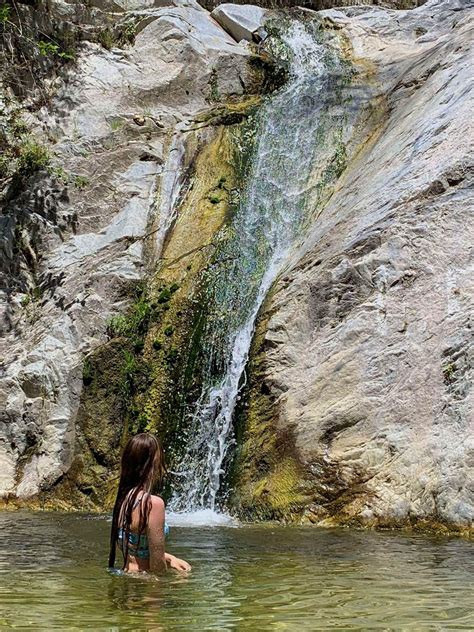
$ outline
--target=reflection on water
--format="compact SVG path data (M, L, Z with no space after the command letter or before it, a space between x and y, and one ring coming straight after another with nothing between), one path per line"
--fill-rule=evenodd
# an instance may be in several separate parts
M0 628L61 629L184 631L225 630L312 630L474 630L474 618L472 613L474 566L471 543L457 539L413 537L341 530L268 526L173 528L169 544L170 551L193 563L193 572L188 578L170 574L164 578L110 574L106 569L109 523L104 519L72 515L4 512L0 514Z

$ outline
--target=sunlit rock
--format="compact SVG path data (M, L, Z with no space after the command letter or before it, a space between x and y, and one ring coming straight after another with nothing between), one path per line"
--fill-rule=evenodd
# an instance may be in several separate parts
M262 39L261 30L263 27L266 11L265 10L250 4L246 5L221 4L213 10L211 15L223 28L231 34L234 39L238 42L242 40L255 41Z

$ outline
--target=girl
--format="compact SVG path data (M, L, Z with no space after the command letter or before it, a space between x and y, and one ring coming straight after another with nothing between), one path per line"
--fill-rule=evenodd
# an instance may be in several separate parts
M166 472L162 447L157 438L153 434L142 433L130 438L122 454L120 482L113 513L110 544L109 567L114 567L117 543L121 549L124 561L123 570L131 572L147 571L157 573L165 571L168 567L187 572L192 568L187 562L165 552L164 541L168 528L165 522L165 507L162 498L151 493L156 483L161 480Z

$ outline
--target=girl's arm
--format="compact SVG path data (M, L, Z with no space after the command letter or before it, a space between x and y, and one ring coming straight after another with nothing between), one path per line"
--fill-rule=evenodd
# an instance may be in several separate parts
M152 506L148 518L147 533L150 555L150 572L160 573L166 571L166 567L165 548L164 543L165 539L164 535L165 507L163 500L157 496L151 496L151 500Z

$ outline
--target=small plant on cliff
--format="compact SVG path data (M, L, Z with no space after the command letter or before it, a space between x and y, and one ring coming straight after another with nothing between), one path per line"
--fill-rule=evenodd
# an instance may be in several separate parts
M449 385L450 384L454 382L455 377L456 365L452 362L443 367L443 375L445 384Z
M129 21L120 27L116 37L118 45L122 46L131 45L134 43L136 35L137 29L137 22L133 21Z
M79 175L74 177L74 187L81 190L85 188L89 183L89 179L85 176Z
M110 318L107 325L107 332L110 337L115 337L128 335L127 334L129 327L127 317L123 315L118 315Z
M157 298L157 302L158 304L162 304L167 303L171 299L173 294L179 289L179 285L177 283L173 283L170 287L166 287L161 290L160 293Z
M47 148L36 141L31 139L27 139L19 146L18 163L18 169L21 174L28 175L45 168L49 165L51 157Z
M143 295L132 305L126 315L118 315L111 318L108 323L107 330L109 337L116 337L121 336L126 337L138 337L145 334L150 320L154 312L153 308L149 301Z
M109 28L105 28L100 31L98 35L98 42L107 50L111 50L115 43L115 39L113 31Z
M0 6L0 25L4 25L9 21L10 15L11 7L7 5L4 5Z
M19 139L26 135L29 131L29 127L21 117L16 113L14 113L11 123L10 127L11 133L15 139Z
M0 177L4 177L28 175L34 172L48 167L51 159L47 148L39 143L30 133L29 126L22 116L24 110L12 99L5 97L0 108L0 128L2 132L0 140Z
M121 388L121 394L126 399L130 398L133 394L134 390L135 382L134 378L139 366L136 358L130 351L124 350L124 361L121 370L122 379Z
M220 195L215 193L211 193L208 197L209 201L214 205L220 203L221 201L221 197Z
M208 97L207 101L211 103L215 102L220 100L220 95L218 83L218 79L217 70L213 69L210 76L208 83L210 91L209 97Z
M54 42L50 41L40 40L37 44L40 55L44 57L51 56L56 56L62 59L67 60L71 60L75 58L74 53L68 51L62 50L60 45Z
M110 122L110 126L112 131L118 131L123 128L124 124L125 123L121 120L119 119L115 119Z
M134 396L143 391L149 386L150 380L150 367L141 357L137 357L132 351L126 348L123 352L123 362L120 368L120 374L121 378L120 385L120 394L127 410L133 414L133 400Z
M42 40L41 39L38 43L38 48L40 55L45 56L56 54L59 50L59 46L56 44Z

